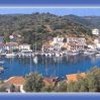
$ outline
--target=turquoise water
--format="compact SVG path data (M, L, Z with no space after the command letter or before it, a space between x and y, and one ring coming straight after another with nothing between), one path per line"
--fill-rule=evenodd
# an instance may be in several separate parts
M37 58L39 58L38 60L38 64L36 64L34 63L32 58L8 58L10 59L6 58L1 58L1 60L4 60L4 64L3 65L1 64L5 68L4 72L0 74L0 78L2 79L6 79L13 76L21 76L21 75L23 76L30 73L31 72L37 72L43 75L44 76L51 76L55 77L56 76L61 77L65 77L66 74L70 74L80 72L85 72L94 66L98 66L99 68L100 64L100 58L97 58L93 56L85 56L79 55L77 56L69 56L69 57L67 56L58 58L54 57L51 58L47 57L40 56Z

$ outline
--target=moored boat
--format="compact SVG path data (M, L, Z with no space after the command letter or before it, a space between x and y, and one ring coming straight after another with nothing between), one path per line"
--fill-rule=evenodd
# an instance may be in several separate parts
M69 51L68 50L67 55L71 55L74 56L79 54L79 51L75 50L71 50L73 51Z
M33 59L33 61L36 65L38 62L38 57L36 55Z
M4 64L4 61L0 61L0 64Z
M98 53L94 56L99 57L100 57L100 53Z
M12 58L16 56L16 54L14 53L7 53L6 56L6 58Z
M84 51L84 55L88 56L93 55L96 53L93 51Z
M4 69L1 65L0 67L0 72L1 74L4 70Z

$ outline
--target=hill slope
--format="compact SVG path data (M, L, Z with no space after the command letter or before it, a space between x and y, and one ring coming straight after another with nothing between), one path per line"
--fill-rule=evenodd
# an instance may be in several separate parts
M5 36L5 40L8 40L6 39L9 35L10 34L19 34L23 37L20 42L31 43L29 44L35 45L33 44L38 43L40 45L51 37L51 38L58 35L76 36L81 36L83 35L87 37L87 38L92 36L91 32L91 28L93 28L97 26L95 25L99 26L99 21L96 21L100 19L98 18L91 17L91 19L90 19L87 17L82 17L73 15L59 16L48 13L44 13L40 14L38 13L35 13L31 14L23 14L17 15L19 14L11 15L0 15L0 34Z

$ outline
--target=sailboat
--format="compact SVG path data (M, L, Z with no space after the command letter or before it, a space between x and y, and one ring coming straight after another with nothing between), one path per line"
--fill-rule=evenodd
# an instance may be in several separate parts
M4 61L0 61L0 64L4 64Z
M37 44L36 44L35 45L34 49L34 53L33 62L36 64L38 64L38 57L36 52L37 48ZM34 39L35 40L35 44L37 42L36 41L36 35Z
M56 58L57 57L60 57L60 54L59 53L55 53Z
M36 55L33 59L33 62L36 64L38 64L38 57Z

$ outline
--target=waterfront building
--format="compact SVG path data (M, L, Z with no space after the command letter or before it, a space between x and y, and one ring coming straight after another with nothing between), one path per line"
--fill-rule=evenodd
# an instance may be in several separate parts
M80 77L85 78L86 76L86 74L84 73L80 73L78 74L74 74L66 75L67 80L68 84L69 82L73 82L78 81L78 78L82 78Z
M94 44L90 44L88 45L87 46L88 50L95 51L96 49L96 45Z
M20 51L25 50L31 50L31 45L29 44L21 44L20 43L19 48Z
M52 44L49 44L52 42L48 42L42 45L42 52L44 52L53 51L54 49Z
M98 39L94 39L94 44L98 50L99 48L100 50L100 40Z
M70 50L70 45L67 44L69 43L64 43L62 47L62 50Z
M13 42L17 42L21 41L21 35L20 35L17 33L13 33L13 34L9 36L10 41Z
M23 86L25 82L25 81L24 77L20 76L16 76L9 78L9 79L4 81L4 85L5 83L7 85L8 83L8 86L14 85L15 87L16 88L20 90L20 92L25 93L24 88L23 90ZM10 92L10 90L11 89L7 88L7 91Z
M69 46L69 51L73 50L77 50L77 51L81 50L85 50L84 49L86 45L86 41L85 38L72 37L68 37L67 39L67 43L70 47Z
M62 37L54 37L52 41L51 40L43 45L42 47L42 51L60 51L64 43L63 42L64 38Z
M10 51L12 51L18 49L18 43L16 42L7 42L5 45L5 50Z
M55 37L54 36L52 43L53 41L53 44L59 43L59 44L63 42L64 38L62 37L57 37L59 36Z
M53 39L53 40L46 43L42 46L42 51L57 51L66 50L70 51L75 50L77 51L84 50L86 45L86 39L85 38L71 37L67 37L65 42L63 37L59 38L61 37L56 37L54 38Z

